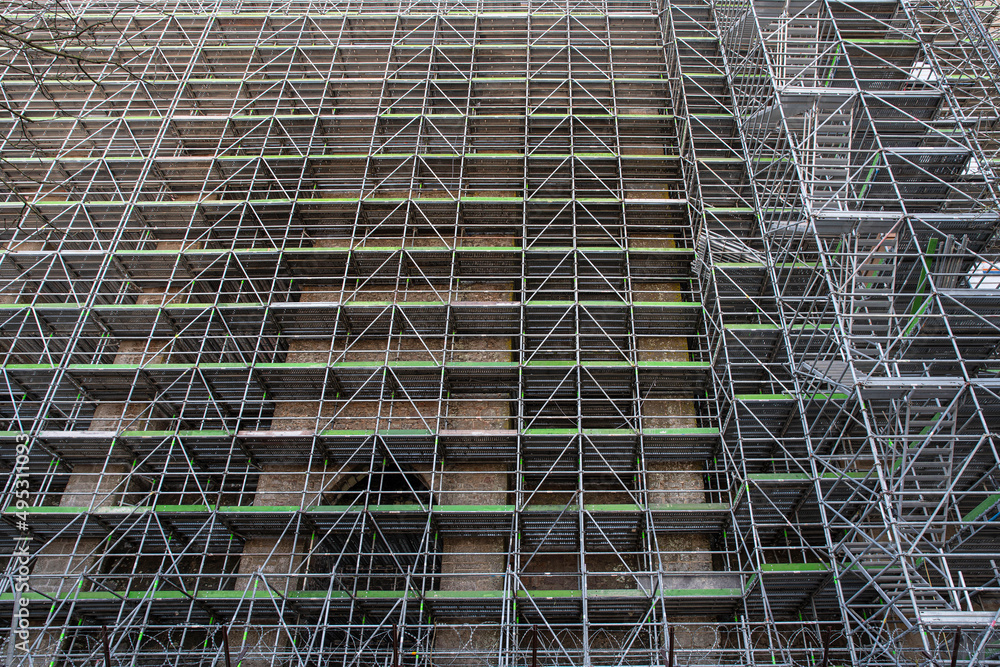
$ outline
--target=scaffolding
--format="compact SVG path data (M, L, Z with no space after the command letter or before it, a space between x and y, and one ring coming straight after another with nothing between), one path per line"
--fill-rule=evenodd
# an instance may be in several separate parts
M1 613L28 609L28 653L7 636L2 651L18 665L509 667L547 665L995 665L1000 658L1000 288L997 231L1000 220L1000 56L996 7L971 0L601 0L93 2L65 10L91 27L75 61L43 50L7 49L0 61L2 100L0 297L0 465L3 471ZM18 591L15 549L27 539L31 558L30 590ZM28 443L28 508L18 506L18 447ZM52 31L65 15L25 8L23 17Z

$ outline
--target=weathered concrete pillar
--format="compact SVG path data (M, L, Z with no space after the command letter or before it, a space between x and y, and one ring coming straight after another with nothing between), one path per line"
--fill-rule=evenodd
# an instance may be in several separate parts
M302 536L295 534L291 528L283 535L258 535L249 537L244 544L237 571L234 590L251 592L270 590L282 595L300 588L306 579L305 560L312 545ZM323 504L338 493L343 485L353 479L357 466L344 466L334 461L325 465L289 464L266 464L259 475L253 504L257 507L307 507ZM229 631L229 644L234 655L244 653L240 667L261 667L284 664L284 659L278 654L289 647L290 636L279 628L236 627ZM275 404L272 426L273 430L314 432L318 428L330 428L326 423L336 412L337 402L331 401L321 407L319 401L282 401ZM337 346L332 335L326 338L291 340L286 358L288 363L328 363L333 349L335 357ZM338 302L341 294L321 287L307 288L300 294L300 302ZM367 352L379 361L384 357L385 341L378 341L380 350ZM345 428L367 428L356 423ZM260 604L248 599L244 604ZM377 402L371 406L377 411Z
M444 591L503 591L508 557L508 541L506 537L448 535L442 538L440 589ZM434 635L434 659L435 663L469 667L493 663L500 643L499 618L469 618L453 615L440 618ZM437 476L436 503L443 505L502 505L507 503L508 486L508 467L506 463L445 461ZM488 394L453 394L447 406L447 428L456 431L478 431L508 429L510 424L510 397ZM511 339L507 337L489 337L460 336L452 339L449 352L451 362L486 362L509 361L511 357ZM469 282L460 285L455 298L460 301L489 303L512 300L512 285Z
M284 535L253 535L245 541L237 570L234 590L247 591L252 595L259 591L275 591L279 596L298 589L305 576L302 566L310 545L303 542L303 538L290 529ZM311 475L308 466L298 465L268 464L259 476L253 505L257 507L287 506L306 507L322 502L326 476L320 469ZM274 653L288 647L290 638L287 633L279 629L264 629L248 626L244 628L234 628L229 631L229 643L233 654L244 653L241 667L261 667L284 664ZM300 405L278 403L275 410L296 413ZM250 599L243 604L274 604L268 600L260 602ZM307 420L306 429L314 429L314 420Z
M149 405L136 401L124 403L101 403L96 407L89 430L117 432L124 430L160 430L168 428L167 416L159 412L155 405ZM166 362L171 349L172 339L143 338L139 340L124 340L119 343L114 359L114 364L156 364ZM182 280L170 285L165 288L145 288L136 298L136 305L150 306L171 303L186 303L189 297L189 285ZM203 244L169 241L160 241L156 246L157 251L180 251L186 248L193 249L200 248Z
M90 589L89 574L99 574L100 561L104 553L102 538L55 538L37 554L31 577L32 589L50 595L66 595L75 591L86 591ZM74 467L60 499L60 507L84 507L90 509L139 503L146 488L138 478L131 475L131 464L115 462L111 451L105 464L78 465ZM163 417L155 418L151 407L137 402L119 403L107 402L96 405L88 431L116 433L125 430L156 430L165 428ZM148 339L120 341L114 357L114 364L161 363L169 351L169 341ZM135 299L138 305L160 304L166 299L181 298L186 287L182 285L165 290L153 288L147 289ZM46 653L52 659L59 646L59 639L44 633L34 646L39 657ZM179 242L159 242L157 250L179 250L183 245ZM43 250L44 243L21 243L17 249ZM0 302L12 302L0 297Z
M86 507L90 509L119 505L140 499L134 495L142 490L139 481L130 478L131 466L125 463L116 463L111 457L104 465L79 465L74 467L60 501L61 507ZM60 589L59 580L54 576L60 573L72 576L79 576L94 566L100 557L100 538L57 538L39 553L33 573L33 579L36 589L51 593ZM141 404L125 403L100 403L96 407L88 430L114 433L124 430L139 430L161 427L160 423L152 422L149 408ZM168 342L153 340L121 341L114 357L114 364L161 363L167 350ZM162 290L147 290L136 299L138 304L160 303L166 293ZM161 250L179 249L179 244L172 242L161 242L156 247ZM73 582L73 585L86 589L85 581Z
M651 505L705 503L702 463L693 462L655 461L647 464L648 499ZM699 533L671 533L657 533L656 538L661 569L665 572L688 572L709 571L713 569L710 536Z
M664 585L689 588L710 587L716 585L694 574L712 572L711 536L700 533L659 532L655 535L658 567L665 574ZM648 461L646 475L647 500L650 505L705 503L704 461ZM696 410L693 400L659 398L645 400L640 404L643 428L697 428ZM683 624L676 626L675 640L679 649L713 650L717 642L712 617L688 617L667 620ZM637 337L637 360L642 361L690 361L690 356L686 337ZM633 298L638 301L676 302L684 300L680 283L660 282L646 282L634 284ZM631 242L634 247L674 247L673 240L638 239Z
M337 495L345 481L354 479L354 467L340 469L333 467L271 464L260 474L254 500L254 507L308 507L326 503L331 495ZM251 537L245 543L238 568L235 589L241 590L270 588L283 593L290 590L296 590L305 573L301 566L309 547L300 537L297 543L294 535L287 534L283 536L272 535ZM266 582L258 575L264 575Z
M321 406L318 401L292 401L276 403L272 422L274 430L305 430L311 432L317 427L328 429L358 429L363 430L436 428L439 405L436 400L412 400L402 397L380 401L374 398L356 399L346 396L329 395ZM330 338L297 340L290 342L286 361L300 363L410 361L442 361L444 340L440 337L421 339L411 337L333 338L332 333ZM418 290L399 292L388 286L366 286L343 294L321 286L303 289L299 302L339 302L342 297L349 302L396 302L434 300L433 292Z
M62 597L90 590L91 584L88 578L91 574L97 574L103 552L102 538L55 538L37 553L30 579L31 590L54 597ZM130 465L109 463L103 466L76 466L60 501L60 507L85 507L93 509L120 505L125 501L129 483ZM47 631L32 631L29 640L32 656L24 655L21 664L49 665L58 659L58 653L62 643L58 633Z
M123 431L160 430L168 427L165 416L157 412L155 405L148 405L134 400L124 403L106 402L97 404L88 430L116 433ZM171 344L167 341L151 339L120 341L114 359L114 364L156 364L165 362ZM143 305L159 304L165 293L148 291L137 298L137 304Z
M507 557L505 537L448 537L443 542L441 590L468 591L502 590ZM501 505L506 503L508 486L506 463L469 463L445 464L438 497L441 505Z
M440 591L502 591L504 586L507 557L507 539L503 537L463 536L447 536L442 539L441 578ZM494 619L447 616L435 627L434 648L435 663L468 667L491 664L500 642L500 627L491 623ZM506 503L508 484L506 463L470 463L445 464L441 479L440 504L457 505L497 505Z
M37 553L31 579L31 586L35 591L59 597L91 589L88 576L99 573L100 561L104 552L103 539L93 537L60 537L54 539ZM137 496L143 485L131 477L131 465L126 463L114 463L109 460L104 465L75 465L60 499L60 507L93 509L122 505L139 500ZM105 403L97 405L89 430L117 432L129 428L144 428L131 424L142 412L140 407L133 408L124 404ZM54 659L60 645L59 637L43 632L34 645L37 656ZM130 363L131 351L115 355L115 363Z
M252 595L259 591L275 591L279 596L298 589L306 576L303 563L311 546L305 538L290 531L283 535L252 536L245 542L238 566L235 591L247 591ZM335 488L346 473L328 472L321 469L310 470L301 465L268 465L260 475L254 501L256 507L290 506L305 507L322 503L326 490ZM274 653L288 647L290 638L286 632L273 628L264 629L249 626L233 628L229 633L229 644L234 655L245 652L241 667L260 667L283 664L283 660ZM270 600L257 601L248 600L243 603L274 605Z
M75 590L84 591L89 590L89 583L83 577L93 570L102 555L101 538L56 538L38 553L32 573L31 586L36 591L52 595L66 595ZM120 505L127 497L131 465L107 463L103 465L76 466L60 499L60 507L70 508L83 507L93 509Z
M649 461L647 465L646 485L649 505L705 503L703 461ZM658 533L656 537L661 569L668 572L712 571L712 562L710 538L705 534ZM643 428L693 428L697 426L696 413L693 401L681 399L646 399L641 404ZM640 361L689 361L686 338L638 338L638 356ZM671 295L677 293L668 290L663 292L669 301Z

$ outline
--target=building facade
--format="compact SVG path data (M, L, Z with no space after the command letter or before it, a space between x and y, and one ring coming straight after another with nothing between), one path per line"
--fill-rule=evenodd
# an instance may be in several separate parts
M995 8L961 0L501 1L120 3L96 0L71 7L88 39L35 50L8 46L3 67L0 323L4 554L28 544L29 590L19 591L15 557L0 585L0 610L27 609L26 654L11 635L3 650L22 665L159 665L327 666L854 665L993 664L1000 649L1000 469L1000 295L997 259L1000 56L991 33ZM65 17L23 10L23 18L58 27Z

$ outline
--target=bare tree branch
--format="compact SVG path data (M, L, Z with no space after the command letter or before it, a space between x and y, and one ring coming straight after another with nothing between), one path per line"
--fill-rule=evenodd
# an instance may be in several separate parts
M6 198L20 203L23 208L18 220L19 227L30 216L37 219L43 227L53 227L33 202L47 192L64 188L66 180L50 181L50 169L41 180L36 172L31 174L11 159L10 155L33 156L44 162L59 159L58 150L44 145L33 137L32 109L37 95L61 113L73 116L75 112L65 110L50 91L52 87L85 85L102 90L109 79L124 77L141 84L143 80L127 64L135 54L125 36L124 23L131 19L122 14L124 7L116 7L102 15L88 16L71 3L60 0L15 0L5 3L0 14L0 112L6 112L14 123L8 127L0 152L0 188L6 191ZM34 95L17 94L25 89L32 91ZM143 6L138 2L129 9Z

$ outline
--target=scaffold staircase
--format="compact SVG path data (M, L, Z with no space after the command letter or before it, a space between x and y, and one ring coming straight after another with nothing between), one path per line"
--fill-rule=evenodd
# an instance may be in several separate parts
M802 152L803 168L810 202L814 211L847 209L848 182L850 177L850 152L852 125L851 107L845 105L842 97L819 98L814 107L801 118L803 130Z
M849 554L847 563L842 566L848 573L856 569L863 573L860 578L861 582L857 602L867 600L879 607L893 607L904 610L912 604L915 608L906 616L914 621L921 612L952 610L953 607L912 563L910 558L888 551L886 545L859 540L845 545L845 551ZM871 589L874 599L871 593L865 593L865 589Z
M854 257L843 280L850 286L846 312L851 315L847 321L847 334L853 349L864 350L865 357L874 353L872 349L884 349L889 343L894 329L892 322L886 315L894 313L895 287L899 266L899 258L893 247L888 246L883 238L858 239L851 250Z
M786 14L776 21L776 28L772 34L775 41L776 64L776 85L782 90L790 88L812 88L816 86L818 69L817 59L820 53L819 32L819 22L814 18L807 18L790 17Z

